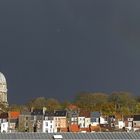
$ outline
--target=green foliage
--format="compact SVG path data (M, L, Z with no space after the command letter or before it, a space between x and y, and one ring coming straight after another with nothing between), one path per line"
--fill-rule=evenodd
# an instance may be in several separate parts
M61 107L61 105L58 100L51 98L47 99L44 97L40 97L36 98L32 100L27 103L28 108L41 109L44 107L48 108L46 109L49 110L54 110L62 108Z
M65 110L65 109L69 108L68 107L71 103L69 101L65 101L61 103L61 108Z
M61 106L58 100L51 98L47 100L47 110L51 111L61 109Z
M108 99L108 95L103 93L82 93L80 94L76 97L76 98L75 102L77 106L85 110L92 111L99 111L103 108L102 107L101 105L106 103Z
M17 111L21 112L25 111L29 111L28 107L25 105L21 105L13 104L9 106L8 111Z
M129 114L134 113L134 109L136 104L136 100L135 99L132 95L131 93L127 92L116 92L112 93L109 97L109 102L110 102L114 103L115 107L115 111L118 112L122 113L123 114Z
M125 115L140 114L140 97L133 96L131 93L127 92L114 92L111 94L107 94L99 92L81 92L83 93L79 93L76 97L74 103L72 103L74 105L75 104L79 109L87 111L101 111L103 115L104 114L107 115L118 114L121 116ZM29 111L32 107L36 109L41 109L44 107L45 107L50 111L61 109L66 109L71 103L71 102L63 102L61 103L57 100L53 98L46 99L45 97L39 97L30 101L25 105L11 105L9 108L10 111ZM1 105L1 109L5 107Z
M29 108L32 109L30 108L42 109L42 108L47 106L47 99L43 97L39 97L37 98L36 98L32 100L27 103L28 108Z
M84 92L86 93L82 93L78 94L75 100L75 103L79 108L90 111L100 111L104 114L109 115L119 113L121 115L129 115L134 114L140 112L140 108L139 110L140 105L136 102L138 102L134 96L132 96L132 94L128 92L113 92L112 94L108 95L104 93L92 93Z
M135 108L134 107L135 111L135 114L140 114L140 102L137 102Z

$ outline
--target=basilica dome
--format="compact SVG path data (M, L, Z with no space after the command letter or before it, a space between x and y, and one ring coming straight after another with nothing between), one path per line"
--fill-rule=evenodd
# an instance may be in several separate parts
M0 84L6 84L6 79L4 75L0 72Z
M6 93L7 91L7 85L5 76L0 72L0 92L2 92Z
M8 108L7 94L7 84L5 76L0 72L0 103L4 104L6 108L7 106ZM0 109L1 111L1 107Z

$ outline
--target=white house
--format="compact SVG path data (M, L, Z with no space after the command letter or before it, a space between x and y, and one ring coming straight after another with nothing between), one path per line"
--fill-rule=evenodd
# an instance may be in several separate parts
M81 128L88 128L91 123L91 119L88 117L81 116L79 117L78 118L78 124L80 127Z
M79 128L84 128L85 126L85 117L81 116L79 117L78 118L78 125L81 127Z
M57 128L56 130L54 120L44 120L43 123L43 132L46 133L52 133L57 132Z
M2 123L1 124L1 133L6 132L7 134L8 130L8 122L4 122Z
M91 123L91 118L87 117L85 117L85 128L88 128Z
M118 128L121 129L124 127L125 127L125 123L122 121L118 121Z
M100 119L99 123L102 124L107 124L108 123L105 117L100 116L100 118L98 119Z

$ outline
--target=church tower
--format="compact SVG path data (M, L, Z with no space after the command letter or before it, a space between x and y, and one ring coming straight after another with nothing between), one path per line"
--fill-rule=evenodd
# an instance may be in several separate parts
M0 72L0 103L4 104L7 108L8 107L7 94L7 84L5 76Z

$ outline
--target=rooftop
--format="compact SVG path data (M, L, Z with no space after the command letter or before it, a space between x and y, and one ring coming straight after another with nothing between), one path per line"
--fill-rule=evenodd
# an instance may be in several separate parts
M113 139L120 140L135 140L133 139L138 140L140 137L140 133L138 132L112 132L114 133L110 132L101 132L95 133L96 132L92 133L0 133L0 139L25 139L23 140L30 139L43 139L50 140L54 139L54 134L55 136L57 135L61 135L61 138L65 140L65 139L69 140L71 139L75 139L77 140L84 139L82 140L86 139L103 140L115 140Z

